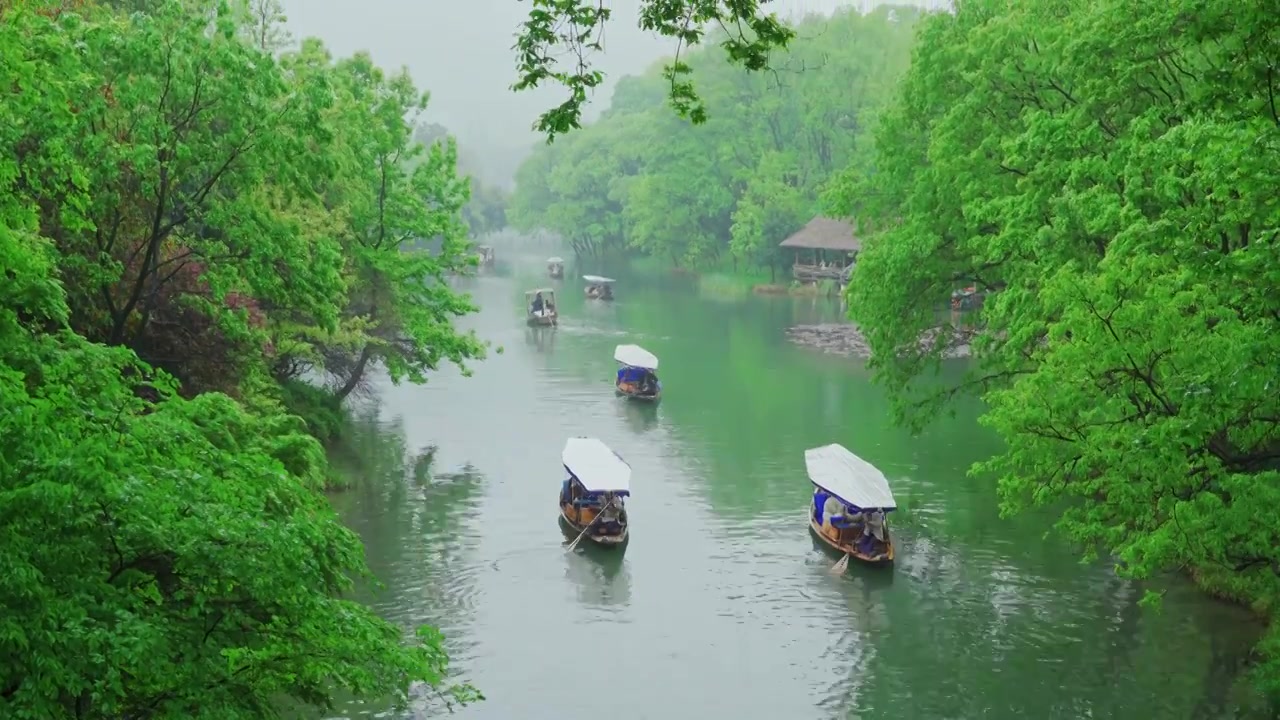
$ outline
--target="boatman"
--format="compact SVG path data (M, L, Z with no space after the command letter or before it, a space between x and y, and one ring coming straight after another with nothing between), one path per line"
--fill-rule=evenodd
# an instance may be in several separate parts
M540 292L535 294L535 296L532 305L532 310L533 314L538 315L543 311L544 305L544 301Z
M884 543L884 513L880 510L876 510L865 514L865 534L873 537L878 541Z

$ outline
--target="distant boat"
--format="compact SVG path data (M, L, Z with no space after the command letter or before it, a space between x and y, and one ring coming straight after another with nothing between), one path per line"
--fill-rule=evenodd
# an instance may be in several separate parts
M894 562L895 550L885 515L896 509L896 503L883 472L838 444L805 450L805 462L808 476L815 488L810 512L810 530L830 548L845 555L836 566L841 570L849 557L873 566L889 566Z
M614 300L612 286L616 281L615 279L594 275L582 275L583 279L588 283L584 290L586 297L590 299L597 299L609 301Z
M532 290L526 291L525 296L526 303L527 323L532 326L555 326L558 321L558 313L554 289L546 288L539 288Z
M615 349L614 359L622 365L617 372L615 387L618 393L632 399L655 402L661 398L662 386L656 372L659 360L656 356L636 344L618 345Z
M548 273L550 278L555 279L561 279L564 275L564 260L559 257L552 257L547 260L548 266Z
M486 267L491 268L494 266L496 259L495 251L493 247L489 245L477 245L475 254L480 267Z
M631 468L625 461L599 439L587 437L572 437L567 440L562 453L562 463L569 476L562 484L559 500L562 521L572 531L598 545L616 547L625 544L629 537L628 517L623 499L630 496Z

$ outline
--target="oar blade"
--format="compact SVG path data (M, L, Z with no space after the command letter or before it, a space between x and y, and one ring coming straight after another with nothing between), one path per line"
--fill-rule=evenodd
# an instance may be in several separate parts
M851 556L847 553L838 561L837 561L829 571L829 574L834 575L843 574L847 568Z

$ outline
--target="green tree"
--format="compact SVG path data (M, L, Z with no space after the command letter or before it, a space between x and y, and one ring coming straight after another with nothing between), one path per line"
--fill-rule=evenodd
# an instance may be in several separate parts
M59 30L71 33L78 43L79 74L94 77L74 99L70 127L23 123L28 135L19 143L57 148L78 158L94 158L70 184L49 183L40 164L21 163L22 183L43 210L42 229L61 251L60 268L70 293L73 326L89 338L135 349L142 357L181 378L187 390L233 387L246 371L244 354L250 347L260 305L293 305L323 316L340 295L341 258L329 245L304 242L289 222L272 211L265 186L297 193L297 165L289 159L308 155L310 137L295 130L313 121L269 56L242 41L234 13L203 3L165 3L150 13L117 14L100 10L81 16L67 15Z
M901 98L878 129L876 162L841 191L845 211L873 228L855 272L848 305L870 340L877 374L922 421L957 389L928 381L944 343L921 342L956 283L974 283L990 293L974 329L978 360L963 386L985 390L987 421L1007 440L1007 451L974 469L997 474L1006 512L1048 503L1062 508L1061 528L1090 553L1114 553L1121 572L1140 578L1165 570L1186 569L1207 589L1274 613L1280 596L1280 522L1271 510L1280 491L1280 407L1277 399L1280 308L1275 230L1280 224L1275 157L1280 144L1274 61L1280 22L1265 3L1104 2L1082 5L1043 0L1018 4L979 0L926 21ZM1268 658L1259 675L1269 689L1280 691L1280 629L1262 642ZM943 322L942 338L966 334Z
M639 78L624 78L615 90L611 106L597 122L553 145L539 146L520 169L511 203L512 225L526 230L549 229L567 238L578 252L625 249L668 259L677 265L696 266L724 261L774 268L779 259L778 243L823 210L821 194L835 175L860 162L857 153L866 151L868 131L907 66L916 12L886 9L865 17L849 10L798 25L800 36L765 74L747 74L712 50L692 54L686 62L702 79L702 99L715 115L698 128L663 108L666 82L657 67Z
M441 683L447 662L437 635L425 630L414 647L402 646L402 632L360 605L335 597L350 588L349 575L363 573L362 552L355 535L341 526L318 489L325 456L291 416L251 416L224 395L209 392L189 401L174 397L172 383L138 362L132 351L90 343L64 329L67 313L48 246L0 221L0 255L10 272L0 316L0 427L6 439L0 458L0 559L7 571L0 583L0 713L16 720L74 718L273 718L280 695L325 707L336 689L406 699L411 682Z
M390 211L376 216L354 184L377 158L352 170L341 207L328 208L316 182L348 162L339 132L374 126L351 144L408 128L393 106L368 105L362 118L338 81L372 69L359 57L337 71L324 62L280 64L248 40L238 8L210 2L170 3L126 15L109 6L0 5L0 384L0 633L0 716L8 718L274 718L282 698L326 708L335 692L405 701L416 682L444 689L447 661L438 632L424 627L415 641L359 604L340 599L366 570L357 538L341 526L319 490L325 476L325 454L299 418L285 414L264 378L266 339L274 317L297 317L336 333L351 317L352 280L387 283L390 309L361 330L370 337L399 321L406 350L387 363L413 378L430 355L421 345L460 337L431 309L464 306L466 299L419 280L448 260L370 249L348 231L358 211L399 232L456 237L461 199L450 148L438 146L409 178L387 171L400 185ZM185 337L197 342L214 327L231 348L216 348L243 373L216 380L242 400L206 390L215 371L197 372L207 345L177 348ZM172 375L140 359L139 351L161 359ZM425 198L432 224L399 220L420 218ZM477 697L465 687L449 691L459 700Z
M394 381L426 382L426 373L445 359L461 365L468 359L484 357L484 346L473 334L456 331L451 320L476 310L469 298L452 290L445 276L468 265L466 234L461 212L469 197L468 181L456 174L456 146L449 137L426 146L412 139L416 116L426 109L427 96L417 91L406 71L388 77L364 54L337 63L327 70L336 101L325 116L327 134L332 138L333 173L319 185L326 215L339 220L333 231L344 252L349 283L345 305L336 331L291 321L282 328L291 333L288 352L280 355L276 368L281 377L291 377L307 369L321 369L335 379L337 398L344 399L359 387L371 362L384 367ZM302 50L315 62L328 63L327 55L314 41ZM440 241L436 250L421 248L422 241Z
M502 188L484 183L479 172L481 164L474 153L468 153L466 147L458 150L458 171L468 176L471 196L461 212L473 238L499 231L507 226L506 213L508 199L507 194ZM413 140L425 146L448 141L450 134L445 127L436 123L427 123L416 126L413 135Z

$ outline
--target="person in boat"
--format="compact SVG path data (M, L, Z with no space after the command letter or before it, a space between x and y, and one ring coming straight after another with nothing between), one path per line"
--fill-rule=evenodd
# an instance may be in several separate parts
M885 517L883 511L877 510L865 513L864 533L873 537L878 541L883 543L885 538L884 531L884 527Z
M640 393L649 396L656 394L657 386L657 381L656 374L651 371L645 371L642 376L640 386Z
M534 315L541 315L545 306L545 302L540 292L536 293L532 303L531 310Z
M845 504L838 498L833 495L828 495L823 508L823 514L829 524L835 527L840 527L836 523L837 518L847 522L849 513Z
M886 546L884 525L885 519L883 511L876 510L863 512L863 531L858 541L858 546L864 552L870 553L881 550Z
M620 367L617 373L617 383L619 387L623 392L632 393L638 390L643 393L643 381L642 379L643 371L637 368L629 366Z
M622 499L611 493L606 493L603 500L602 514L605 520L612 520L617 519L620 513Z

